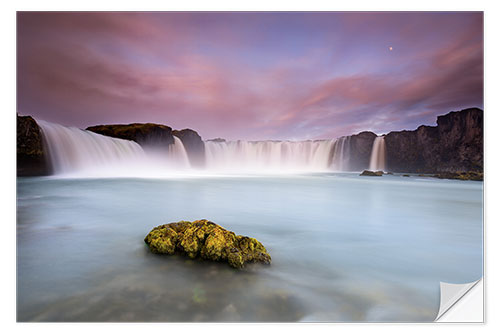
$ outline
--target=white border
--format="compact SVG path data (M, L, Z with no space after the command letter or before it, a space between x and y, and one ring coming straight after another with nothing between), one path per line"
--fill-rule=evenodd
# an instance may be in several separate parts
M438 1L434 0L404 1L330 1L296 0L282 1L256 0L243 2L223 0L170 2L146 0L134 1L125 0L115 1L91 0L76 2L57 0L48 0L42 1L26 0L7 3L3 1L0 13L2 29L1 74L2 107L0 113L2 127L0 141L2 146L1 153L5 157L1 163L2 191L1 203L2 221L2 266L1 301L0 317L3 331L30 331L65 332L69 330L76 332L120 330L120 332L129 332L141 330L201 330L211 332L242 330L244 331L284 329L288 331L309 330L324 332L340 329L348 332L365 329L383 332L417 331L452 330L456 333L471 330L498 330L500 326L498 299L498 283L500 279L498 266L493 263L498 252L500 219L497 210L499 194L498 169L498 132L500 107L498 100L500 86L498 78L500 74L498 62L500 58L498 42L498 31L500 31L500 17L497 4L493 1ZM468 324L16 324L16 302L15 185L15 115L16 105L15 84L16 80L15 59L15 14L17 10L119 10L218 11L382 11L392 10L415 11L485 11L485 195L485 255L486 325Z

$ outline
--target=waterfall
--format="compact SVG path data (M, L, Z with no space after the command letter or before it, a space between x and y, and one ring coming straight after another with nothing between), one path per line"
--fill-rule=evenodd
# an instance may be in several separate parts
M180 138L173 136L174 143L165 148L154 147L144 150L137 142L110 137L73 127L69 127L38 120L54 173L60 175L91 177L140 177L169 176L170 174L192 172L187 152ZM287 173L349 171L350 137L342 137L336 140L278 141L205 141L205 173ZM377 144L373 150L380 150Z
M96 176L138 176L164 174L173 170L185 170L190 168L188 157L180 138L174 137L174 144L168 146L168 151L152 150L145 152L141 146L133 141L114 138L73 127L68 127L44 121L37 120L41 130L54 173L59 175Z
M178 168L185 169L190 167L190 164L188 156L184 146L182 142L178 137L174 136L174 143L173 145L169 145L168 149L169 153L169 158L172 162L173 160L173 165Z
M335 142L332 157L331 165L333 170L338 171L345 171L349 170L350 145L351 138L350 136L346 137L345 136L340 138Z
M92 169L109 168L125 163L130 163L136 160L143 158L145 154L141 147L135 142L108 137L73 127L68 127L39 120L36 120L42 130L43 136L47 145L50 161L53 169L56 174L75 172Z
M281 172L285 171L296 172L324 172L329 170L329 161L331 153L335 140L331 140L299 141L295 142L289 141L243 141L240 140L227 142L205 141L205 148L207 170L214 171L237 172Z
M375 138L372 148L370 163L369 169L373 171L384 171L386 168L386 149L384 136L380 136Z

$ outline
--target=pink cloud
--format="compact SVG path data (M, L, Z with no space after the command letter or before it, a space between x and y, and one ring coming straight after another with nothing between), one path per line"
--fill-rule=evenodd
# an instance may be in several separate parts
M194 128L205 138L219 137L252 139L321 138L335 137L362 130L387 131L423 121L432 121L435 116L459 105L468 106L482 102L483 84L482 20L470 23L440 45L412 53L401 51L400 57L380 55L374 58L352 51L358 44L350 43L344 54L323 44L296 55L286 51L273 55L278 61L261 60L260 55L268 56L271 51L265 49L246 54L242 50L259 43L260 36L244 31L236 24L234 29L224 29L232 20L222 16L224 24L215 25L199 21L199 16L193 14L165 15L145 13L92 13L88 14L21 13L18 17L18 111L23 114L29 113L47 120L82 127L103 123L144 122L160 122L176 128ZM383 17L391 18L390 14L370 15L367 21L360 21L359 15L345 15L345 35L372 31L382 34L389 30L390 25L380 23ZM406 25L399 34L390 33L402 39L418 35L414 26ZM355 72L356 67L345 68L350 56L364 62L363 68L372 69ZM201 38L206 23L212 39ZM440 26L434 21L423 35ZM331 23L327 20L317 20L319 28ZM362 44L363 49L372 50L372 46ZM243 22L244 28L253 25Z

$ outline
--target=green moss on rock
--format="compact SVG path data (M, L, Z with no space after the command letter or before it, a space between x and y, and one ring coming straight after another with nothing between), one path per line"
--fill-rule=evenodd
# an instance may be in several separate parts
M237 235L208 220L198 220L193 222L183 221L163 225L156 227L148 234L144 240L153 253L164 254L184 253L189 257L193 259L198 257L206 260L219 261L227 261L231 267L242 268L246 263L253 262L258 262L266 264L270 264L271 258L264 246L257 239L244 236Z
M385 173L382 171L373 171L365 170L359 175L362 176L381 176Z
M482 181L484 177L483 172L478 172L470 171L468 172L446 172L434 175L433 177L441 179L448 179L465 180Z
M88 127L87 130L103 135L121 139L134 141L144 147L164 147L175 143L171 127L165 125L150 123L134 123L132 124L126 124L100 125Z

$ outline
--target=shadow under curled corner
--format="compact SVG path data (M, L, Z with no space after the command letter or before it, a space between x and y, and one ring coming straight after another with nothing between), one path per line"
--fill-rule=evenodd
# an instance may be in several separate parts
M479 280L463 284L455 284L440 282L440 307L435 322L452 322L456 323L459 322L480 323L484 323L483 290L483 278L479 279Z

